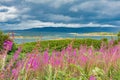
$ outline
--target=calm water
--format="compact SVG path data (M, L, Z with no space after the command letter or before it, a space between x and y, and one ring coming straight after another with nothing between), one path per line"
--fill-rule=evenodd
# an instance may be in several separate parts
M82 36L74 34L68 33L54 33L56 32L50 33L45 32L43 33L39 33L33 32L31 33L15 33L15 35L24 36L32 36L30 37L35 36L42 36L41 40L51 40L55 39L68 38L89 38L96 39L100 39L104 38L111 39L111 36ZM25 38L23 39L15 39L15 42L21 44L19 43L32 42L39 40L41 38L28 38L30 39ZM118 37L113 37L115 39Z

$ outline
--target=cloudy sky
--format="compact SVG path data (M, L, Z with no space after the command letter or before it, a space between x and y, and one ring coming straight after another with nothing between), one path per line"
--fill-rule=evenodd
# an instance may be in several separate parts
M120 27L120 0L0 0L0 29L4 29L2 30L9 29L24 29L40 27Z

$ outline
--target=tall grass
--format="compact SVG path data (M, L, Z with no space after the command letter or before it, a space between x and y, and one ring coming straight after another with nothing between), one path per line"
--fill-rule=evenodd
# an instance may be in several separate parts
M79 49L77 48L72 48L74 47L70 44L67 48L65 48L60 51L53 50L51 54L46 50L43 52L39 52L39 48L38 50L37 47L31 52L27 53L24 58L20 59L19 56L22 50L22 47L20 46L13 56L9 61L10 62L5 62L5 58L7 58L7 57L3 57L1 56L5 55L7 56L7 52L10 51L12 46L12 42L7 43L7 44L3 50L2 54L0 54L1 58L0 59L1 63L0 74L0 79L7 80L119 80L120 78L120 44L114 45L113 42L115 41L111 40L107 45L103 43L100 48L101 49L94 49L92 46L80 45ZM4 62L4 67L3 65Z

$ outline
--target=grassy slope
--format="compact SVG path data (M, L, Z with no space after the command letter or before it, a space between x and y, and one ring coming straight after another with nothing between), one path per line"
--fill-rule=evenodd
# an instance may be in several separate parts
M49 51L56 50L60 51L61 50L64 48L66 48L69 44L73 44L71 45L75 48L79 48L81 44L82 45L86 45L89 46L93 45L97 50L99 48L102 41L101 40L89 39L65 39L61 40L54 40L42 41L38 43L41 45L37 46L38 49L38 46L40 50L43 51L46 49L49 49ZM25 52L31 52L36 46L37 42L32 42L30 43L26 43L22 44L23 48L23 52L27 53Z

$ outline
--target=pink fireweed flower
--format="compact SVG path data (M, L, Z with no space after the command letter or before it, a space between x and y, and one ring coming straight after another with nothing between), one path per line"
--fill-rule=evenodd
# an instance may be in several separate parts
M67 60L68 64L75 64L76 63L75 59L71 58L70 58Z
M54 63L56 66L60 65L60 60L58 59L57 58L54 62Z
M44 64L47 64L49 61L49 56L48 51L46 51L43 56L43 60Z
M19 70L17 69L13 69L12 72L13 80L17 80L19 74Z
M83 45L85 46L81 45L79 49L79 53L82 54L86 53L87 49L87 46Z
M84 63L86 63L88 59L86 56L82 56L81 59Z
M96 76L90 76L89 80L98 80L94 77Z
M72 45L69 45L66 49L66 51L69 55L71 53L72 49Z
M100 52L102 53L105 52L105 48L103 47L101 47L99 51Z
M25 63L25 60L19 60L16 64L16 66L19 70L23 68Z
M0 78L3 79L5 78L5 76L4 72L1 72L0 74Z
M66 53L64 48L61 52L62 56L63 55Z
M119 48L120 47L115 46L112 50L111 48L111 53L113 53L113 54L118 52Z
M50 57L50 59L49 63L53 66L55 66L55 62L54 64L55 60L55 59L53 55Z
M40 58L41 58L39 54L29 54L28 57L28 62L26 64L27 71L29 69L36 70L41 66L40 63Z
M62 56L51 56L50 59L49 63L54 67L62 66Z
M74 49L73 55L76 56L77 52L77 51L78 50Z
M90 48L88 50L89 55L92 55L93 54L93 50L94 49Z
M109 45L113 45L114 44L114 40L113 39L109 41Z
M79 55L78 59L81 61L78 61L81 66L85 66L88 62L88 57L84 55Z
M15 53L13 57L14 60L18 60L17 59L22 49L21 48L20 46L17 51Z
M9 40L6 40L3 45L3 48L6 50L11 51L12 50L13 42Z

